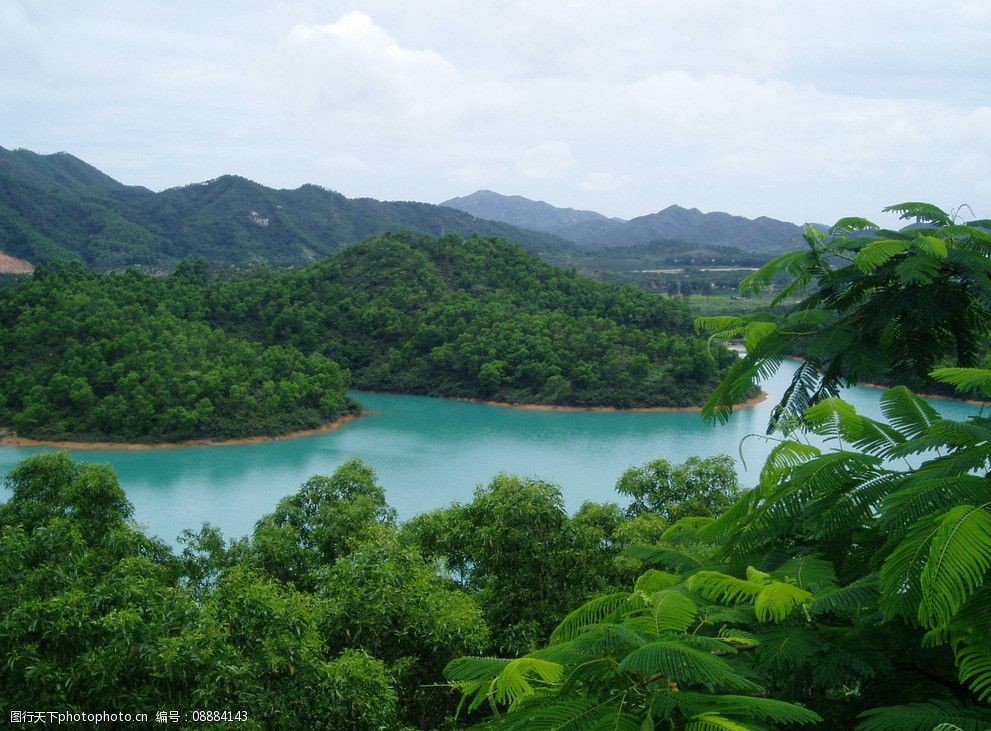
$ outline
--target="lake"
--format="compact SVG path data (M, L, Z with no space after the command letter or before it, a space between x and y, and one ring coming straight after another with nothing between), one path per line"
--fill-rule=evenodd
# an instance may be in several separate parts
M136 519L155 534L173 544L181 530L209 522L221 528L227 538L247 535L258 518L272 510L280 498L295 491L309 475L330 473L349 458L361 458L372 466L401 519L471 498L474 488L500 472L539 477L560 485L569 510L577 509L583 501L620 501L613 487L625 468L662 457L677 463L692 455L732 454L740 466L742 483L751 485L772 445L763 439L746 439L740 457L739 444L747 434L763 434L771 411L787 384L794 367L789 364L764 386L770 397L760 405L735 412L728 425L706 425L697 412L581 412L521 410L453 400L357 392L353 394L369 413L332 432L289 440L214 447L193 447L144 451L83 451L72 453L76 459L111 463L134 506ZM843 394L862 413L879 418L879 389L853 388ZM49 448L0 447L0 474L4 474L21 459ZM980 407L962 402L935 400L930 402L948 418L966 418Z

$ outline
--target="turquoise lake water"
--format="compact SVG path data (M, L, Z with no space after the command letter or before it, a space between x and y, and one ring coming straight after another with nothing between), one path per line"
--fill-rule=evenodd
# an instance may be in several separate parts
M770 398L758 406L736 412L728 425L706 425L697 412L560 412L511 409L459 401L357 392L353 394L369 413L333 432L289 440L230 446L181 448L146 451L80 451L72 454L78 460L111 463L135 508L135 518L153 533L173 544L180 530L211 522L231 538L248 534L257 519L274 508L280 498L295 491L311 474L328 474L348 459L361 458L372 466L401 519L455 502L470 500L474 489L502 471L542 478L560 485L569 510L577 509L583 501L620 501L613 487L625 468L662 457L678 463L691 455L731 454L739 462L742 482L750 485L772 445L763 439L747 439L742 446L745 468L738 451L741 440L750 433L763 434L771 409L787 385L792 369L789 365L763 386ZM879 389L854 388L843 395L864 414L879 417ZM963 418L978 411L976 405L935 399L932 404L948 418ZM21 458L48 449L0 447L0 474L4 474Z

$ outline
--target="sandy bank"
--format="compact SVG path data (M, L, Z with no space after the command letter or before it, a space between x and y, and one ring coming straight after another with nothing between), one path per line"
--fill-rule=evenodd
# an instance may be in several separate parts
M225 440L198 439L175 442L149 443L131 443L109 442L39 440L20 437L11 432L0 430L0 446L11 447L28 447L45 446L71 450L102 450L139 451L188 447L208 447L241 445L255 443L287 440L324 433L332 431L349 422L358 418L361 414L347 414L334 421L315 428L290 432L278 435L263 435Z
M462 397L454 400L478 403L496 407L538 411L591 412L631 412L636 413L661 412L698 412L702 411L702 406L671 407L667 406L623 408L603 406L594 407L542 404L531 404L481 400ZM751 399L734 405L734 410L752 407L766 400L768 395L763 391Z
M916 395L926 399L952 401L976 405L988 405L988 400L969 399L940 394L916 393ZM860 387L883 390L887 390L895 386L865 382L859 382L853 385ZM800 356L790 355L787 357L797 362L804 363L805 359Z
M988 401L984 400L969 399L940 394L935 394L919 393L918 396L928 400L943 400L983 406L988 404ZM894 387L892 385L888 385L869 383L858 383L857 386L874 389L887 390Z

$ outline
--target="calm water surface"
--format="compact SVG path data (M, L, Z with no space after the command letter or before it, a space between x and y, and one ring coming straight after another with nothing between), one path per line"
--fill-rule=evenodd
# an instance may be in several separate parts
M574 510L585 500L618 501L614 486L624 469L662 456L677 463L694 454L705 456L728 452L738 460L744 484L751 484L772 444L760 439L746 439L739 455L740 441L750 433L763 434L772 408L787 384L793 368L787 367L764 386L770 398L759 406L736 412L728 425L705 425L698 413L613 413L529 411L423 397L354 393L369 413L333 432L291 440L233 446L182 448L147 451L83 451L72 453L76 459L111 463L135 508L135 517L157 535L172 543L183 528L198 528L204 521L219 526L228 538L248 534L259 517L272 510L280 498L295 491L309 475L330 473L347 459L360 458L372 465L401 519L455 502L470 500L474 488L501 472L540 477L560 485L569 509ZM855 388L843 394L862 413L879 418L879 390ZM20 458L49 449L0 447L0 474L5 474ZM978 406L938 399L931 403L948 418L961 418L977 412Z

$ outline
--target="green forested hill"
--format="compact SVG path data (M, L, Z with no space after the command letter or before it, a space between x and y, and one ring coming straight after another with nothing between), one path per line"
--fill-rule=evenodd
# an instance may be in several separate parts
M504 240L406 234L380 237L348 248L319 263L289 272L260 267L226 278L211 272L205 261L183 264L167 277L136 272L96 274L79 265L49 264L0 296L0 425L12 426L24 436L152 441L167 439L273 433L312 426L348 410L343 391L349 370L351 387L409 393L584 406L683 406L703 403L734 355L693 335L689 311L680 303L631 288L608 285L547 264Z
M550 251L571 245L556 237L478 218L449 208L422 203L352 199L311 184L292 190L275 190L233 175L155 193L142 187L125 186L69 154L40 155L29 151L0 149L0 251L25 259L36 265L54 259L77 259L100 271L137 265L154 270L169 270L185 257L203 257L213 265L243 266L259 262L281 265L302 265L327 256L343 246L391 231L411 230L440 236L451 232L511 238L532 251Z
M245 341L212 326L204 316L202 283L186 276L152 277L132 270L120 275L97 275L76 264L51 266L0 295L0 426L13 427L19 435L39 438L132 441L177 440L204 437L221 438L280 433L315 427L357 408L344 394L348 373L321 355L304 355L296 349Z
M721 371L734 357L722 348L713 349L693 334L690 314L682 304L634 289L603 284L568 270L556 269L508 242L493 239L405 235L383 237L351 247L325 261L297 272L261 276L252 273L216 288L215 322L222 327L260 342L278 342L325 355L351 368L356 388L434 395L477 397L516 402L599 406L685 406L699 403L717 382Z

